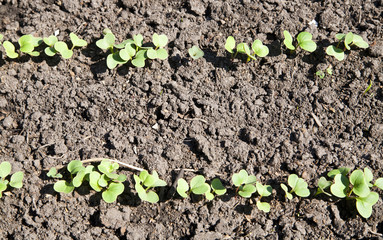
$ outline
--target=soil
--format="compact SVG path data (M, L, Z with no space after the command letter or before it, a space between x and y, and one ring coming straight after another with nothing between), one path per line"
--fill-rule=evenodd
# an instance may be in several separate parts
M0 65L0 161L10 161L14 170L25 172L24 188L9 191L1 198L0 239L364 239L383 239L383 200L374 205L372 216L366 220L357 213L355 204L323 197L285 199L279 184L286 181L289 174L296 173L308 182L311 192L315 192L318 179L334 168L345 166L356 168L370 167L375 177L383 175L383 36L383 1L339 0L313 1L247 1L190 0L186 1L84 0L80 1L62 0L1 0L0 5L0 27L5 39L15 42L23 34L48 36L59 30L59 40L67 40L69 32L74 32L91 44L87 48L76 50L72 60L64 60L59 57L23 57L17 60L6 59L3 53ZM52 187L55 181L46 177L46 168L65 164L75 159L83 160L96 157L114 158L158 173L171 186L180 169L189 169L184 177L189 180L198 173L210 180L218 176L228 186L232 186L231 175L242 169L256 175L258 180L273 187L273 194L264 200L271 204L271 213L264 213L255 206L255 199L239 199L233 190L210 202L200 198L182 199L176 194L169 198L169 187L160 190L160 203L152 204L140 201L133 187L133 172L126 168L120 172L129 175L125 191L114 204L106 204L99 195L85 186L68 195L55 193ZM94 45L106 27L111 28L119 42L140 32L148 43L153 33L167 34L169 57L166 61L153 61L144 68L123 66L114 71L107 70L105 60L106 54ZM259 39L270 48L270 56L247 63L240 60L232 60L223 47L226 39L231 34L239 42ZM368 50L351 50L342 63L324 54L325 48L333 42L336 33L350 31L359 34L371 44ZM283 29L295 35L302 31L310 31L319 48L312 54L300 50L291 55L283 46ZM194 62L186 51L194 45L200 46L206 56ZM316 71L325 70L330 65L334 73L321 79L315 76ZM370 90L364 94L371 80L373 84Z

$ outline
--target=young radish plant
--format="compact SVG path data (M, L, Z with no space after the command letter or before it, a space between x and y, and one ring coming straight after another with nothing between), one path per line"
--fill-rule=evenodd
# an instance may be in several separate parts
M210 189L207 193L206 191L205 195L207 200L213 200L215 196L220 196L226 193L227 189L225 188L220 180L221 179L216 178L214 179L213 179L210 186L212 191L210 193Z
M114 172L119 168L119 164L108 160L102 160L97 169L91 165L84 167L82 162L78 160L72 160L67 166L67 170L70 175L70 181L61 180L57 181L54 185L54 191L62 193L69 193L73 191L76 187L80 187L85 181L89 182L90 187L97 192L102 192L102 198L105 202L110 203L114 202L117 198L124 190L124 186L122 182L126 181L126 176L122 174L120 175ZM47 175L54 178L58 178L63 177L58 174L56 168L51 168Z
M9 180L7 180L7 177L10 173L12 168L11 164L7 161L0 163L0 199L2 196L2 194L8 187L9 186L13 188L21 188L23 184L22 182L24 175L24 173L20 171L16 172L12 174Z
M197 46L195 44L192 48L188 49L188 52L191 58L195 60L196 60L204 56L204 52Z
M272 189L270 185L262 185L260 182L256 181L256 177L253 175L248 175L247 171L242 169L239 173L237 173L233 174L232 179L233 184L237 187L236 192L241 196L245 198L249 198L253 195L252 194L257 192L258 190L259 197L256 204L258 209L263 211L265 212L269 212L270 210L270 204L266 202L261 202L262 197L267 197L271 195L272 191Z
M283 189L285 193L285 197L291 200L293 197L292 193L295 193L297 196L302 197L308 197L310 194L310 192L308 188L308 184L303 180L305 179L300 178L295 174L291 174L288 178L288 184L291 188L290 192L289 190L288 192L288 188L285 184L281 183L280 185L282 189Z
M134 176L135 184L135 188L141 200L150 202L151 203L155 203L159 201L159 197L155 191L149 190L156 187L162 187L167 185L166 182L160 179L156 171L153 171L151 175L146 170L140 172L139 176L135 175Z
M372 213L372 207L376 204L379 199L379 194L370 190L373 187L378 187L379 189L383 189L383 178L378 178L373 185L371 182L373 179L373 175L370 169L366 168L365 167L363 171L359 169L354 170L347 178L347 176L350 171L350 168L338 168L340 169L335 169L329 172L327 175L332 181L328 180L324 177L319 178L317 194L323 193L329 196L334 196L343 199L356 201L356 208L359 214L364 218L369 218Z
M70 37L72 45L73 46L69 49L67 44L66 43L62 41L58 41L57 37L53 35L43 39L44 43L49 47L46 47L44 51L46 55L50 56L54 56L56 53L60 53L61 55L64 59L68 59L72 57L73 55L73 49L76 47L83 47L87 46L87 42L86 41L79 38L76 34L72 33L70 33Z
M35 48L39 46L42 42L42 38L31 36L33 35L27 34L29 35L24 35L19 38L18 43L20 48L19 49L20 53L24 53L29 55L32 56L39 56L40 54L39 52L35 51ZM15 45L9 41L4 41L3 44L7 56L12 59L19 57L20 55L16 50Z
M368 42L364 41L362 37L351 32L350 32L346 34L340 33L336 34L335 37L338 41L338 42L337 46L331 45L326 49L326 53L330 56L334 56L337 60L341 61L344 60L345 56L345 51L347 50L351 50L351 47L354 46L365 49L369 47Z
M311 33L306 32L302 32L298 34L296 43L295 45L291 35L288 31L284 30L283 33L285 39L284 40L284 45L289 49L292 51L294 51L299 47L306 51L310 52L314 52L316 50L317 46L315 42L313 40L312 42L312 37Z
M182 178L179 179L177 183L177 192L181 197L186 198L192 193L196 195L202 195L208 193L210 193L210 186L207 182L206 184L206 179L201 175L196 175L198 176L193 177L190 182L190 187L186 180Z
M267 46L263 45L261 41L257 39L253 43L251 48L253 52L252 54L251 51L247 43L239 43L236 47L236 42L234 38L235 37L229 36L226 41L225 45L225 49L232 55L232 58L235 58L237 55L239 53L247 55L247 62L251 61L252 60L256 60L256 55L259 57L264 57L268 55L269 54L269 50Z

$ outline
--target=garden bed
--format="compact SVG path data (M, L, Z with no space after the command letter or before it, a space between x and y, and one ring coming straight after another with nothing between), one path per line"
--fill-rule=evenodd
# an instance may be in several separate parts
M142 1L112 0L58 1L35 1L0 1L1 32L7 40L14 42L24 34L46 37L59 30L58 39L67 41L70 32L74 32L89 43L87 47L76 50L71 60L65 60L57 56L22 57L15 60L8 59L3 52L0 62L0 133L1 161L10 161L14 170L25 172L23 188L5 192L1 200L0 239L222 239L226 238L269 239L352 239L383 237L383 200L374 205L372 216L365 220L355 210L355 203L335 200L322 196L286 200L279 183L286 183L289 175L294 173L306 180L314 196L318 179L332 169L344 166L371 169L375 177L383 177L383 64L382 1L263 1L256 3L249 1ZM151 171L155 169L170 187L181 169L186 169L184 177L189 180L198 173L210 180L217 176L232 190L210 202L202 198L183 199L176 194L169 199L169 187L159 189L160 202L156 204L141 201L134 189L133 171L126 169L119 171L128 175L124 193L112 204L105 203L99 194L84 186L70 194L58 194L52 189L55 181L45 176L50 167L67 165L71 160L83 160L98 157L113 158ZM150 61L144 69L126 65L111 71L106 66L106 53L95 46L104 28L110 28L119 42L140 32L148 42L154 33L167 34L169 59ZM272 205L268 214L258 210L253 199L242 199L236 196L230 177L244 168L261 182L272 186L273 194L264 200ZM238 59L232 60L224 47L226 38L231 35L239 42L250 43L258 38L271 49L269 55L247 63ZM360 35L371 45L368 49L348 51L343 62L325 54L326 47L335 41L335 34L351 31ZM291 55L283 45L283 29L295 36L303 30L311 33L319 48L313 54L300 50ZM204 57L193 61L187 52L195 44L204 51ZM334 71L321 79L315 73L330 66ZM364 94L371 81L371 89Z

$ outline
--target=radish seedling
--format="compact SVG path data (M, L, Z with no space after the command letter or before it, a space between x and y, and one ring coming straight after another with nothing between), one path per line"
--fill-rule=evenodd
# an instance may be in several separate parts
M40 52L34 51L35 47L39 46L42 42L42 39L38 37L35 37L31 35L23 35L23 36L19 38L18 43L20 48L20 52L28 54L31 56L39 56ZM3 46L5 50L8 57L13 59L19 57L19 55L16 51L14 44L9 41L3 41Z
M288 188L284 183L280 184L281 188L285 191L286 197L291 200L293 197L292 193L294 193L298 196L303 197L308 197L310 194L310 192L308 188L308 184L303 180L305 179L300 178L295 174L291 174L288 178L288 184L291 188L290 192L289 190L288 192Z
M168 39L166 35L162 34L163 35L159 35L156 33L154 33L152 37L153 43L155 45L155 49L151 48L147 50L147 55L149 59L154 59L158 58L159 59L164 60L168 57L168 53L167 52L163 47L165 47L168 41Z
M76 47L82 47L87 46L87 42L86 41L79 38L76 34L72 33L70 33L70 37L72 45L73 46L69 49L67 44L66 43L62 41L58 41L57 37L53 35L49 36L48 38L44 38L44 43L49 46L43 51L49 56L54 56L58 51L64 59L68 59L72 57L73 55L73 49Z
M196 60L204 56L204 53L198 46L194 45L193 47L188 50L188 52L191 58L195 60Z
M10 186L14 188L21 188L23 184L22 182L24 175L24 173L20 171L13 173L9 180L6 179L9 174L10 174L11 170L11 164L7 161L0 163L0 199L2 196L2 192L4 191Z
M135 175L134 176L135 184L135 188L141 200L150 202L151 203L155 203L159 201L159 197L156 192L155 192L149 189L157 187L162 187L167 185L165 181L159 179L158 173L154 170L151 175L145 170L140 172L139 176Z
M326 53L331 56L334 56L337 60L341 61L344 60L345 54L344 54L346 50L351 50L351 46L356 46L364 49L369 47L368 43L364 41L362 37L351 32L350 32L346 34L340 33L335 35L335 38L339 41L337 45L336 46L332 45L331 45L326 49Z
M265 212L269 212L270 210L270 204L266 202L261 202L261 198L263 197L267 197L271 195L272 191L272 189L270 185L264 185L260 184L262 183L256 182L256 187L257 191L260 196L256 204L259 210L261 210Z
M118 163L113 163L107 160L103 160L98 166L98 171L91 165L84 167L81 161L77 160L73 160L67 165L67 169L70 174L70 181L61 180L57 181L54 185L54 189L56 192L69 193L73 191L76 187L80 187L84 181L88 181L91 188L98 192L102 192L102 197L105 202L110 203L114 202L117 198L124 190L124 186L122 182L126 180L126 176L117 174L115 172L119 167ZM52 173L51 177L56 177L52 174L54 174L54 170L51 169L49 172Z
M232 179L233 184L237 187L236 192L241 196L245 198L250 198L252 194L256 192L256 188L254 185L256 182L256 177L253 175L248 175L247 171L242 169L239 173L237 173L233 174Z
M225 49L232 55L232 59L236 57L238 53L245 54L247 55L247 63L251 60L256 60L256 55L259 57L264 57L268 55L269 51L268 47L262 44L262 42L258 39L253 42L252 47L253 53L251 53L249 46L245 43L239 43L236 48L235 54L234 55L234 51L236 44L235 39L231 36L229 36L226 41L225 45Z
M48 177L55 178L61 178L63 177L62 174L58 173L56 168L54 167L52 167L47 174Z
M205 178L201 175L196 175L198 176L193 177L190 182L190 188L189 186L187 182L187 181L182 178L179 179L177 183L177 191L180 196L184 198L186 198L192 193L197 195L201 195L205 194L210 191L210 185L205 182Z
M218 196L225 194L227 190L226 189L223 185L221 181L217 178L214 178L211 183L211 187L212 191L211 192L209 191L205 193L206 198L209 200L213 200L215 195L219 195Z
M330 196L332 195L339 198L351 199L355 199L356 205L357 210L362 217L367 218L371 216L372 212L372 208L375 203L379 200L379 194L370 190L370 188L375 186L383 190L383 178L380 178L375 181L375 184L372 184L373 176L372 171L365 167L363 171L359 169L355 170L347 178L350 168L341 168L330 171L327 176L334 180L330 181L322 177L318 183L319 186L316 194L323 193ZM330 189L331 194L325 191L326 189Z
M293 39L291 35L288 31L284 30L283 32L284 36L284 45L289 49L293 51L294 51L299 47L309 52L313 52L316 50L317 46L315 42L313 40L312 42L312 37L311 33L306 32L302 32L298 34L297 39L297 43L295 44L293 43Z

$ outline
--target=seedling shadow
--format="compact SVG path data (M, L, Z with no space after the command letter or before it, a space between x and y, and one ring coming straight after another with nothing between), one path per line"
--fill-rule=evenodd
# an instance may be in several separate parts
M245 205L241 203L242 204L238 204L235 208L236 211L240 214L251 215L252 209L253 209L252 205Z

